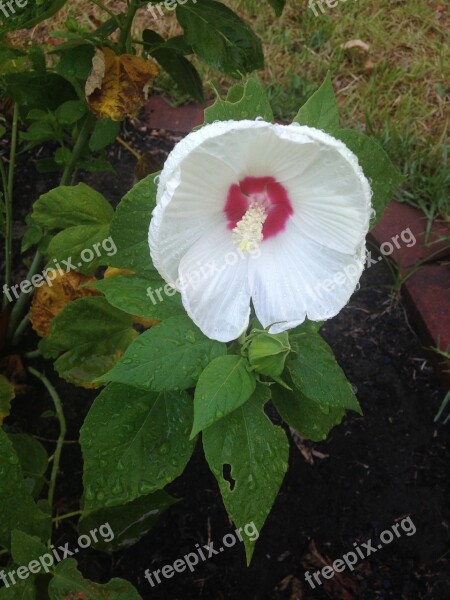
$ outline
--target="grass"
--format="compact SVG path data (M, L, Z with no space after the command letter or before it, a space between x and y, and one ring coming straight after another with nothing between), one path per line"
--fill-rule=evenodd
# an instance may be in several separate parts
M333 8L325 7L327 13L317 18L309 8L307 0L288 0L282 18L277 18L265 0L225 0L226 4L238 11L245 20L250 23L262 40L266 59L266 67L258 75L266 85L276 116L289 122L301 105L320 84L329 69L339 102L343 125L363 130L377 138L386 149L398 167L409 178L396 198L422 208L430 222L438 215L450 222L448 147L448 131L450 90L447 86L450 73L449 42L450 20L443 0L353 0L341 1ZM60 28L67 17L76 18L78 23L91 28L99 17L98 9L93 4L89 11L83 10L83 0L71 0L53 23L47 24L48 29ZM164 18L155 21L144 8L139 14L137 32L146 27L155 29L164 35L177 35L180 30L173 12L167 12ZM204 81L209 81L223 93L233 82L216 71L197 63ZM161 76L156 84L156 89L168 95L176 103L184 102L187 98L178 93L167 76ZM341 46L351 40L360 40L369 45L368 52L357 48L345 49ZM110 0L104 3L117 11L121 3ZM207 96L213 97L212 87L207 87Z
M304 1L289 0L283 16L279 19L259 0L239 0L230 2L254 28L263 42L267 66L259 76L267 84L275 115L288 122L295 115L299 107L320 84L330 69L338 99L343 125L364 130L378 139L388 152L396 165L408 178L397 196L397 200L408 202L424 211L430 224L438 215L450 221L448 146L448 131L450 89L446 89L450 72L450 61L448 50L450 24L443 5L431 0L381 1L375 3L364 0L342 2L322 16L316 17ZM232 81L199 64L204 80L211 80L219 90L225 91ZM168 16L157 25L166 34L178 34L175 18ZM369 45L368 53L359 48L343 49L342 45L355 38Z

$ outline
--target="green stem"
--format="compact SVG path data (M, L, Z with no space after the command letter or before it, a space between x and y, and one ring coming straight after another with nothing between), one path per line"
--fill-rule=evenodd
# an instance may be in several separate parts
M31 351L24 354L25 358L30 359L38 358L42 356L40 350L33 350L35 351Z
M17 146L18 120L19 116L18 104L14 103L14 108L11 139L11 145L7 184L7 188L5 198L6 220L5 245L5 259L6 263L5 284L9 288L11 284L12 260L12 208L13 200L14 178L15 165ZM5 294L3 301L4 307L8 301Z
M8 329L8 336L10 340L14 336L16 344L19 341L14 334L18 323L28 302L29 295L21 291L18 299L11 312ZM26 277L26 281L30 281L32 277L36 274L40 266L42 256L40 252L37 250Z
M118 44L118 51L120 55L127 51L128 47L129 40L132 27L135 16L138 9L138 4L136 0L130 0L128 11L120 36Z
M85 146L93 125L95 121L95 117L90 113L86 118L84 123L80 130L78 137L73 149L70 159L66 165L60 181L61 186L69 185L73 175L76 171L76 165ZM19 336L13 334L14 332L20 319L21 319L29 298L29 294L21 292L18 300L11 313L8 330L8 334L10 339L14 336L15 343L18 343L23 330ZM39 250L37 250L26 279L30 281L32 277L36 274L41 264L42 256Z
M60 515L57 517L53 518L53 522L57 522L63 520L63 519L72 518L70 517L81 515L83 511L82 510L78 510L72 512L61 515Z
M40 380L46 388L52 398L60 427L60 431L56 447L50 480L48 495L48 500L50 507L53 507L53 503L57 476L58 476L61 454L67 430L66 423L61 401L55 389L46 376L29 366L28 371Z
M117 22L120 27L120 23L119 20L115 14L107 7L101 2L97 0L92 0L93 4L94 4L104 11L113 19Z
M69 185L72 177L76 170L76 164L78 161L83 150L92 127L95 121L95 117L90 113L86 118L81 128L76 142L73 149L70 160L67 163L60 181L60 186L64 186Z
M18 344L30 321L29 315L27 314L26 314L15 330L12 340L12 345L15 346Z

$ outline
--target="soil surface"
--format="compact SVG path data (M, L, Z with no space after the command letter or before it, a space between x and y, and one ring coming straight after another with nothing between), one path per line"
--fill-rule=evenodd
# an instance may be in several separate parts
M185 473L168 487L169 492L182 500L168 511L143 539L126 551L110 556L89 550L79 552L79 565L85 576L102 583L115 576L130 580L145 599L262 600L266 599L409 600L450 600L450 484L449 473L450 427L432 422L444 395L417 336L408 321L408 313L399 297L392 303L391 276L382 260L364 273L359 291L355 293L348 307L323 327L322 332L356 390L365 416L350 415L322 443L312 443L299 438L291 439L290 467L275 504L260 535L251 565L247 568L241 542L195 567L195 572L179 573L152 588L144 577L145 568L154 571L213 541L216 548L220 546L224 535L234 531L223 506L216 481L210 473L199 444ZM35 359L32 364L46 371L62 396L69 427L57 492L58 513L76 510L81 493L81 452L76 442L80 426L97 392L72 387L59 379L49 363ZM16 401L13 415L8 421L11 430L26 432L53 441L58 432L54 421L38 417L51 406L47 394L35 379L28 377L28 391ZM110 152L116 174L83 174L82 179L103 193L114 206L133 184L134 157L117 144ZM56 183L35 175L32 160L21 158L18 172L15 235L16 265L25 216L35 198ZM139 152L150 151L161 163L180 135L147 129L143 122L128 125L127 141ZM312 588L305 580L304 571L313 572L370 541L376 550L370 557L359 560L353 572L348 569ZM410 515L417 532L398 530L400 536L381 546L380 535ZM76 538L75 524L67 520L61 523L53 543L73 542ZM38 337L30 330L17 352L34 350ZM26 267L15 269L14 278L18 283L26 274Z

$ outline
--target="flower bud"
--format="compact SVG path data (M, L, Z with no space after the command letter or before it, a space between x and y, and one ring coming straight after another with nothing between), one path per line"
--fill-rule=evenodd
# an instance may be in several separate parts
M286 359L291 350L288 333L284 332L272 335L266 332L261 332L256 335L250 344L248 351L248 356L249 362L255 371L263 375L275 377L279 377L282 373L284 369Z

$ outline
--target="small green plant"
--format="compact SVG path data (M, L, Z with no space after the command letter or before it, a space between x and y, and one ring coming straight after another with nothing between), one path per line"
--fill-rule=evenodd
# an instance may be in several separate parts
M34 206L30 221L42 230L46 258L60 261L70 251L72 257L81 255L88 228L90 240L110 236L117 251L96 260L95 267L108 267L109 275L86 284L101 294L70 301L51 321L49 330L38 345L43 356L54 361L55 370L69 383L95 388L107 384L96 398L81 429L80 440L84 462L84 494L77 509L53 519L79 517L78 528L82 535L101 521L126 533L133 526L133 536L119 535L112 541L92 544L100 549L118 550L147 533L155 519L135 520L135 513L159 515L176 501L163 488L182 474L201 435L206 459L218 483L226 509L238 527L252 521L258 530L262 528L287 470L289 446L285 431L268 419L263 407L271 399L284 422L305 437L323 441L333 427L340 423L348 410L361 411L353 389L319 332L322 323L309 320L273 336L270 322L262 326L257 317L266 319L257 306L241 334L234 340L219 327L215 335L204 334L215 328L215 319L204 322L201 311L191 318L186 311L186 297L163 279L150 258L148 234L153 211L164 191L163 181L173 173L169 170L147 176L126 195L113 213L102 195L85 185L60 186L42 195ZM364 262L364 233L370 225L370 190L365 177L372 180L372 204L378 221L401 178L377 143L357 132L339 128L337 105L329 78L298 112L289 130L302 143L317 136L347 157L342 165L361 187L365 214L357 233L358 252L348 254L353 289L361 271L353 266ZM205 111L205 125L192 136L227 127L282 133L272 122L272 110L263 86L251 80L231 88L225 101L221 99ZM38 504L30 497L19 501L16 495L14 509L4 521L1 542L6 552L11 553L11 530L15 528L42 541L50 540L50 503ZM60 455L66 428L62 402L49 380L33 368L29 371L47 387L60 422L60 433L51 471L48 499L53 499ZM82 583L72 561L64 561L51 570L50 597L56 600L64 577L72 583L68 591L78 592ZM250 248L244 224L235 228L242 254ZM6 462L13 453L7 433L2 430ZM248 562L253 554L255 539L244 539ZM314 293L330 295L329 281ZM215 162L228 149L215 145ZM28 590L38 584L39 576L27 580ZM13 471L9 477L21 478L18 463ZM111 589L129 584L112 580ZM321 311L319 298L310 305ZM12 553L12 563L18 563L18 554Z

